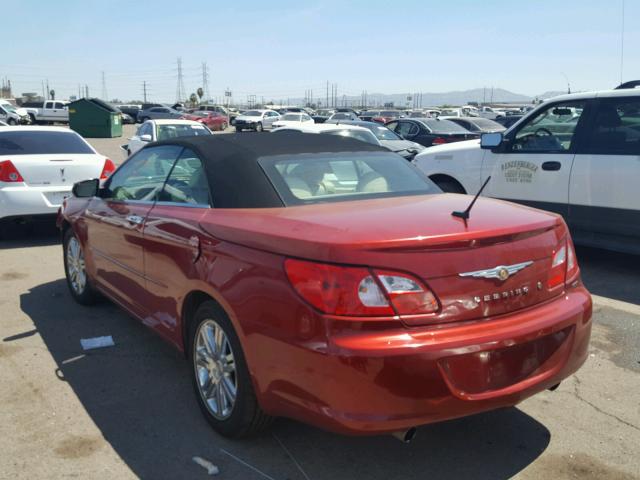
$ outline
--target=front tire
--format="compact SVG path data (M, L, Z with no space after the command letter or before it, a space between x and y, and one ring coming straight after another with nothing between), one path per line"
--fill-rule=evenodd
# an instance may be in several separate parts
M65 230L63 241L63 253L65 273L68 286L71 294L75 301L83 305L90 305L95 303L97 295L90 283L87 275L83 249L72 228Z
M7 124L13 126L17 125L17 121L16 120L11 118L7 122Z
M214 429L223 436L237 438L256 434L270 425L272 418L264 413L258 404L239 339L230 321L218 305L211 301L207 301L198 308L191 322L189 340L189 354L193 383L198 403L207 420Z
M437 185L443 192L447 193L466 194L464 188L458 183L454 181L450 180L441 180L435 182Z
M222 123L220 127L220 131L224 131L226 130L228 126L227 123Z
M237 126L236 125L235 129L237 133L241 133L243 131L242 128L241 128Z

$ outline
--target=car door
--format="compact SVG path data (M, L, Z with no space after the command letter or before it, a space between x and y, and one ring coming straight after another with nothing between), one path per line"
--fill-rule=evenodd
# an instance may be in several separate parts
M483 180L491 175L491 180L485 189L484 195L509 200L562 214L566 218L568 212L569 182L574 156L582 134L580 129L588 115L587 103L584 99L576 101L553 102L539 110L516 129L509 132L499 147L485 152L481 171Z
M54 102L53 107L52 115L55 119L55 120L60 122L64 122L68 121L68 111L63 103L59 102Z
M51 121L55 120L55 115L53 111L54 109L54 103L56 102L51 101L47 101L46 103L45 101L42 111L42 119L47 121Z
M195 153L188 149L184 149L171 171L164 187L148 216L144 226L145 272L151 307L149 314L153 328L170 340L180 344L182 332L179 328L180 302L198 279L198 263L203 245L208 238L199 227L199 220L210 209L211 203L208 183L202 162Z
M131 137L129 142L128 149L132 154L136 152L149 142L149 140L143 140L142 137L144 135L148 135L153 142L154 132L153 125L148 121L141 125L135 135Z
M272 112L265 112L263 115L263 124L266 130L267 129L271 129L275 121L276 117Z
M625 242L637 243L640 238L640 189L638 188L640 176L640 96L600 98L595 101L593 116L586 129L585 141L576 155L571 173L569 192L569 224L580 241L597 244L602 237L615 237L623 246Z
M6 110L1 106L0 107L0 121L2 121L6 123L8 123L8 114Z
M84 218L86 223L90 260L88 266L99 286L117 301L142 318L146 316L148 302L144 272L143 228L146 218L163 186L170 171L182 148L170 145L164 145L141 150L124 163L108 180L98 196L91 200L86 210Z

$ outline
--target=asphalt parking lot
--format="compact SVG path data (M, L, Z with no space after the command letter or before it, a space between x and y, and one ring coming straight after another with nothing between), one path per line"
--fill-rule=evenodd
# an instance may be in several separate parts
M88 308L74 303L67 291L58 236L53 228L41 226L34 229L19 228L0 244L0 403L0 478L207 478L206 471L192 461L192 456L200 456L218 465L222 479L463 479L596 479L619 480L640 479L640 258L581 247L578 252L585 283L595 296L594 323L590 355L584 367L554 392L545 392L512 408L419 428L416 440L407 446L391 437L345 438L288 420L278 420L271 431L253 440L233 441L222 438L207 426L196 404L183 356L109 302ZM133 126L126 126L123 138L89 140L98 150L120 164L125 157L119 148L133 132ZM83 353L79 339L112 334L116 346Z

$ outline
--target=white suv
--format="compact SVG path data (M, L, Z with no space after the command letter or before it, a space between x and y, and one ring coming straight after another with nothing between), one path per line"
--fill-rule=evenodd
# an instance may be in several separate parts
M414 163L445 191L460 193L476 193L485 179L492 176L483 195L508 200L559 213L563 216L571 228L575 242L625 252L640 254L640 88L640 80L621 84L616 90L565 95L548 100L525 116L503 134L493 133L483 135L481 141L474 140L429 148L415 157Z

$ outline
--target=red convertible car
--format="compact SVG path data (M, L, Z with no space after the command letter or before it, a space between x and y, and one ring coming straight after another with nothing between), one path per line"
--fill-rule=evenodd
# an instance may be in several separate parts
M226 116L218 112L208 111L192 111L183 115L181 119L196 121L204 124L210 129L214 131L223 131L229 126L229 118Z
M197 398L207 420L220 434L238 437L266 427L273 417L286 416L346 435L392 433L408 441L420 425L512 405L543 390L553 388L585 362L591 327L592 299L582 283L569 231L560 216L492 199L478 198L467 220L451 214L468 206L470 196L443 193L408 162L387 150L348 138L291 132L278 135L236 135L178 138L147 145L121 165L100 188L97 179L76 183L58 218L63 234L64 263L70 294L81 304L90 304L98 293L109 298L187 355Z

